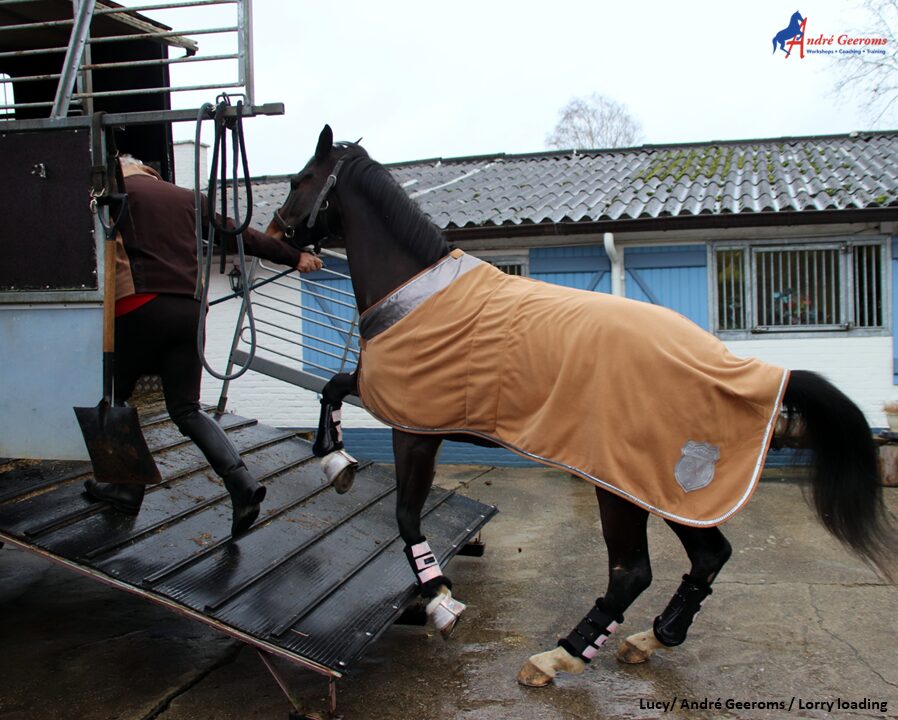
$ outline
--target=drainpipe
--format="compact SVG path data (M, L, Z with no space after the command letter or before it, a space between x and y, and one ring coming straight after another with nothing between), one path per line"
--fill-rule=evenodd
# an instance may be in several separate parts
M605 250L611 263L611 294L618 296L624 296L624 281L623 252L617 249L614 242L614 235L610 232L606 232L603 237Z

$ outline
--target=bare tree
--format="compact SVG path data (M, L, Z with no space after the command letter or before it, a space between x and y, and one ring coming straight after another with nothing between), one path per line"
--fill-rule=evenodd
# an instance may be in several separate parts
M641 139L642 131L640 123L631 116L624 105L594 92L591 96L574 98L559 112L559 119L552 133L547 136L545 142L549 147L582 149L589 148L611 148L631 146Z
M863 7L869 15L868 26L859 30L857 34L870 37L884 38L887 42L884 46L860 47L860 54L839 54L832 61L837 76L833 87L837 94L857 99L864 103L867 116L875 124L882 121L887 125L893 125L898 118L898 46L898 0L865 0Z

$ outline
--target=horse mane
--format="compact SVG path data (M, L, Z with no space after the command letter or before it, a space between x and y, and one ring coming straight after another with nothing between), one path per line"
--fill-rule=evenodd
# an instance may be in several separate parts
M407 194L384 166L372 159L362 147L353 143L340 143L338 147L347 148L347 153L342 178L380 210L387 224L387 229L418 259L429 266L450 252L450 247L440 230Z

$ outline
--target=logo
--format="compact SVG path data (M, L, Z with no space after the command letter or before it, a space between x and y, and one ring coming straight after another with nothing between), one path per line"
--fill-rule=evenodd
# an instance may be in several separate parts
M773 55L780 49L784 54L785 59L790 58L794 49L798 48L799 59L804 59L806 55L829 55L844 58L863 55L886 55L886 47L890 41L884 36L857 36L846 33L841 34L820 32L809 35L806 30L808 19L796 11L790 18L788 26L776 33L772 39Z
M773 53L776 53L778 47L785 52L787 59L791 54L793 48L798 44L800 51L800 58L804 58L804 46L805 30L807 19L802 16L797 10L791 17L788 26L777 33L773 38ZM785 45L789 46L788 51Z
M709 444L690 440L682 448L682 455L675 468L675 478L684 491L688 493L706 487L714 479L715 465L720 456L719 448Z

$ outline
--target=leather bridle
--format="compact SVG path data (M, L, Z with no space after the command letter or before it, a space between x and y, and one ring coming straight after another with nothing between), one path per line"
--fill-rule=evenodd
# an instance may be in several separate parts
M305 224L310 230L316 226L320 217L326 237L334 237L339 239L339 235L333 232L328 221L327 212L329 208L328 196L336 184L339 172L346 158L345 157L338 160L321 189L313 205ZM286 222L279 210L275 210L274 215L275 224L284 234L289 241L294 237L296 230L295 226ZM320 253L321 238L317 238L314 243L315 253Z

